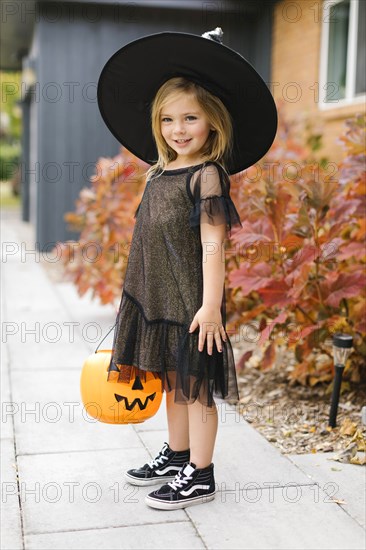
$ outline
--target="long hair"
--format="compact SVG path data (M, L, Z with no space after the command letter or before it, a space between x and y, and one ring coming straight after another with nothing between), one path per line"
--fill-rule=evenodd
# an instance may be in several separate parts
M233 137L232 120L229 112L221 100L200 85L189 80L184 77L173 77L165 82L158 90L150 106L151 126L158 153L158 157L157 162L148 169L146 173L146 178L148 179L163 170L168 164L176 159L178 155L166 142L161 133L160 121L160 117L163 107L169 102L177 98L183 93L192 94L195 98L207 117L214 130L211 130L204 147L202 151L202 161L217 161L226 171L226 165L232 153Z

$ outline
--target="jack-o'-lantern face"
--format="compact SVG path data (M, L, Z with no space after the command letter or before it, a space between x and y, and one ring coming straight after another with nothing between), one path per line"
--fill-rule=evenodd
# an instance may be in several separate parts
M144 392L143 402L140 397L135 396L135 391L143 391L144 387L139 376L135 374L132 386L129 386L128 389L129 396L133 399L130 403L128 395L114 394L117 402L124 401L124 407L129 411L133 411L135 407L141 410L145 410L149 402L154 400L157 394L156 390L151 394L146 395Z
M88 414L103 422L120 424L141 423L154 415L158 410L162 400L163 390L160 375L149 371L140 371L134 367L123 367L124 381L118 381L121 375L119 370L109 372L107 381L107 371L111 357L111 350L101 350L91 355L85 362L82 371L80 385L82 400Z

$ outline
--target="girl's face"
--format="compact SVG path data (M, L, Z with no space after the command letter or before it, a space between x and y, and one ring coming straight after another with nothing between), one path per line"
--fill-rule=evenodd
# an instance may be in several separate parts
M160 126L162 135L167 143L177 153L179 160L187 164L190 163L195 163L200 160L200 153L209 135L211 129L213 128L204 112L193 95L184 93L176 99L166 103L161 112L160 117Z

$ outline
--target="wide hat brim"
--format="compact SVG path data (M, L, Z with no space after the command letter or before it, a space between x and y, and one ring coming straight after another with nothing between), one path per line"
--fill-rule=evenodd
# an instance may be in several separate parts
M151 128L151 104L158 89L167 80L176 76L183 76L192 81L197 83L220 98L232 116L234 139L234 146L231 160L227 165L228 174L235 174L253 165L265 155L273 143L277 129L277 109L271 93L265 82L250 63L237 52L214 40L193 34L174 32L162 32L142 37L129 43L120 49L107 61L99 77L97 92L98 105L102 118L115 138L133 154L149 164L155 164L158 158L158 154Z

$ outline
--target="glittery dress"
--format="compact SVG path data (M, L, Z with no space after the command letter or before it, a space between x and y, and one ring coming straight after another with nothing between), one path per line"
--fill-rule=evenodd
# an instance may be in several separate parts
M202 352L198 350L199 327L189 334L189 327L196 313L202 307L203 291L203 272L202 268L203 248L201 241L200 222L215 225L224 223L230 235L232 226L241 226L240 218L230 195L230 179L219 163L207 162L196 166L167 170L153 176L146 184L144 193L135 214L136 222L134 228L113 340L112 355L108 370L108 380L129 381L134 366L143 379L145 371L153 371L162 381L162 390L175 392L175 403L191 403L196 400L211 407L216 396L222 399L239 399L234 358L230 340L222 341L222 352L218 351L213 339L212 356L207 353L207 335ZM224 329L226 321L224 284L222 294L221 313Z

